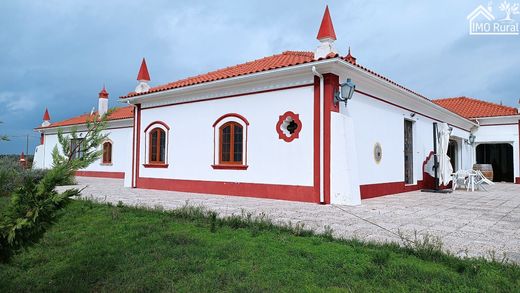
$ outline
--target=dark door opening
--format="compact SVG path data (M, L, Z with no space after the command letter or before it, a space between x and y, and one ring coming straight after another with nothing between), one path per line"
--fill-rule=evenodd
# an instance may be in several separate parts
M413 122L408 120L404 120L404 166L405 184L414 184L413 173Z
M449 142L447 154L450 159L450 162L454 171L457 171L456 165L457 161L457 153L458 153L457 149L458 144L457 143L455 140L450 140Z
M510 144L504 144L481 144L477 146L476 151L476 158L477 164L491 164L493 168L493 172L494 176L493 181L498 182L514 182L513 148Z

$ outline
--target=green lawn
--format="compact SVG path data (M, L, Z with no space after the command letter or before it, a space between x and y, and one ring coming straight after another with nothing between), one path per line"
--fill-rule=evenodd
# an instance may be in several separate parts
M82 201L74 201L62 213L58 221L38 244L15 256L9 264L0 264L0 292L69 291L81 292L88 291L122 292L137 291L215 292L254 292L279 291L302 292L330 291L336 292L425 291L485 291L520 292L520 269L516 266L504 265L476 260L461 260L444 255L426 254L420 257L416 253L389 245L385 246L366 245L353 241L332 241L327 237L307 235L299 236L287 229L279 229L264 225L248 225L236 220L220 221L210 217L189 217L182 213L165 212L103 205Z

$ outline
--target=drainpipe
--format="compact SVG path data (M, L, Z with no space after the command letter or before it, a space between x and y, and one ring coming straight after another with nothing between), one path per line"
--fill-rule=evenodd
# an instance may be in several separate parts
M137 159L137 144L140 142L136 142L137 136L137 127L136 125L137 121L136 116L137 118L137 112L136 114L137 107L135 104L131 104L129 100L125 101L127 105L133 106L134 112L134 116L132 128L133 133L132 146L131 176L132 176L130 184L130 188L135 188L136 186L136 171L137 173L135 163ZM136 165L139 166L139 164Z
M317 71L315 66L313 66L312 71L315 76L319 77L320 81L320 91L319 104L320 110L319 108L320 118L320 155L319 153L320 159L320 165L319 169L320 179L320 189L319 193L320 199L320 203L323 204L324 202L324 144L324 104L324 76Z

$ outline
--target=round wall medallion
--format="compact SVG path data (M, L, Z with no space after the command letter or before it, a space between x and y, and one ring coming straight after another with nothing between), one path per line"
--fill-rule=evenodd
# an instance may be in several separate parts
M374 158L375 162L379 164L382 158L382 148L380 143L376 143L374 146Z
M278 123L276 125L276 130L278 134L280 139L284 140L286 142L290 142L297 138L299 138L299 134L302 128L302 124L299 118L299 115L289 111L279 117Z

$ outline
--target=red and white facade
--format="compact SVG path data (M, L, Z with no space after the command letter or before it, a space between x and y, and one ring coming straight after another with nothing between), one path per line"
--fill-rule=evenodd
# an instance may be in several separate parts
M433 122L448 123L452 128L452 139L457 142L457 169L470 169L475 161L474 144L468 143L470 136L476 136L476 142L491 140L508 140L515 146L515 176L519 177L518 115L506 118L508 127L486 128L481 121L462 116L359 65L353 55L340 56L334 46L336 37L327 8L318 35L320 43L315 53L291 51L160 86L149 86L150 77L144 58L139 73L137 90L119 99L131 105L124 108L125 114L109 120L108 132L111 143L112 164L104 164L101 159L77 175L124 178L127 187L267 198L322 203L359 204L361 199L419 189L431 184L424 176L424 164L433 150L432 128ZM66 130L81 123L74 117L70 123L47 123L38 129L44 138L37 150L37 166L48 167L52 165L50 153L57 142L56 131L60 127ZM334 95L348 78L356 84L355 92L346 105L335 101ZM412 163L404 165L404 130L406 122L412 127ZM516 118L516 131L511 123ZM376 146L380 156L375 155Z

